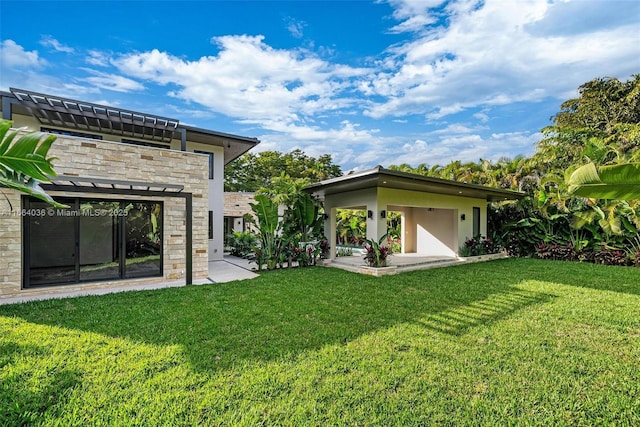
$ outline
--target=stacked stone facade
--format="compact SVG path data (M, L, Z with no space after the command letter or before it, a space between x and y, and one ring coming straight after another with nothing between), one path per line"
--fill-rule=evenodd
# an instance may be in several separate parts
M253 215L253 212L250 206L250 203L255 203L254 193L248 192L224 192L224 217L242 217L246 214Z
M208 156L188 152L140 146L114 142L64 136L58 136L50 151L50 156L55 157L54 166L57 174L76 177L184 185L184 192L193 193L193 282L205 282L208 275ZM18 214L22 208L22 195L12 190L3 189L4 196L0 200L0 298L20 295L63 292L138 284L166 283L184 280L186 269L185 241L187 233L185 199L177 197L128 196L90 193L70 193L50 192L54 196L85 197L159 201L164 203L163 234L163 276L159 277L22 289L22 261L23 253L22 230L22 216ZM51 250L55 250L55 242L51 242Z

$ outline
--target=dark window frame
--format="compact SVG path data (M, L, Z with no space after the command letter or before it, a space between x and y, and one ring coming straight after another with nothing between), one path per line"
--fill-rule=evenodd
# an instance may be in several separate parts
M157 142L145 141L136 140L125 138L121 138L121 143L124 143L132 145L147 147L165 149L171 149L171 147L170 143L161 143Z
M72 197L56 198L61 202L70 205L72 209L79 210L82 202L118 202L121 210L129 203L139 203L160 204L161 216L159 235L159 271L155 274L127 276L126 263L127 258L126 247L127 241L126 216L118 215L117 226L119 258L119 277L113 278L81 279L80 248L80 215L71 215L74 219L75 263L74 280L37 284L30 284L30 278L31 250L30 245L31 235L30 222L31 216L23 215L22 228L23 272L22 288L27 289L48 286L58 286L73 285L96 282L111 282L144 278L164 277L164 217L165 210L164 201L158 200L84 197ZM23 212L34 212L39 209L31 209L31 202L41 203L40 200L27 196L22 196ZM49 206L45 209L57 211L59 209Z
M476 237L480 235L481 225L481 208L479 207L473 207L473 213L472 217L473 225L472 223L473 231L473 237Z
M64 136L68 136L79 137L96 140L103 140L103 136L98 134L86 133L63 129L58 129L45 127L41 127L41 132Z
M214 163L215 153L206 151L194 150L194 153L208 155L209 159L209 178L210 180L214 179Z
M209 210L208 213L208 238L209 240L213 240L214 239L214 235L213 230L214 229L213 224L213 211Z

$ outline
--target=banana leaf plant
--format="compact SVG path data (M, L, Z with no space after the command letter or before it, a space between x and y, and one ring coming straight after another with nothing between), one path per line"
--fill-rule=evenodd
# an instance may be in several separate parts
M42 200L56 207L69 207L57 202L39 186L43 182L50 182L50 178L56 176L52 163L55 158L47 157L50 148L56 137L52 135L39 132L31 132L17 138L19 131L10 131L13 121L0 120L0 187L9 188ZM12 207L7 195L3 193L10 206Z
M307 193L300 193L296 199L294 205L295 214L299 223L301 235L301 241L308 242L313 239L314 235L319 233L323 224L319 214L319 209L311 195Z
M255 198L256 203L250 203L251 208L255 215L255 219L254 224L258 231L260 246L255 248L259 270L261 270L263 262L267 264L268 269L274 269L278 263L281 246L280 237L278 236L279 228L278 204L274 202L265 195L256 195Z
M624 200L635 200L640 199L640 163L631 163L596 167L595 163L589 163L580 167L573 172L567 181L569 194L590 198Z

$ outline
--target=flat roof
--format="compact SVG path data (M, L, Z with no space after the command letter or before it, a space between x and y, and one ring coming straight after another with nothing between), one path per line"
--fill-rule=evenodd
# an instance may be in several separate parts
M180 124L179 120L175 119L82 101L15 88L10 88L10 92L0 91L2 97L10 98L12 106L19 107L14 112L33 116L42 124L54 127L121 136L127 138L168 143L173 139L181 140L183 131L188 141L209 145L223 147L225 165L256 146L260 141L256 138L246 137Z
M526 196L527 193L493 188L480 185L464 183L421 175L387 169L378 166L371 169L325 180L305 187L304 191L315 194L322 198L329 195L370 188L375 188L379 187L423 192L482 199L492 202L520 199Z

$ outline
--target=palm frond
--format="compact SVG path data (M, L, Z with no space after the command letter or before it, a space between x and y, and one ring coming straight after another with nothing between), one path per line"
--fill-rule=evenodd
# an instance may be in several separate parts
M597 167L592 163L588 163L575 170L571 175L568 181L569 193L573 195L593 198L623 200L633 200L640 199L640 163L630 163Z
M52 163L55 158L47 157L49 151L56 137L52 135L39 132L28 133L20 136L17 131L11 131L12 121L0 120L0 187L10 188L37 198L58 207L66 207L66 205L58 203L41 188L40 183L45 182L50 182L51 177L56 176Z

